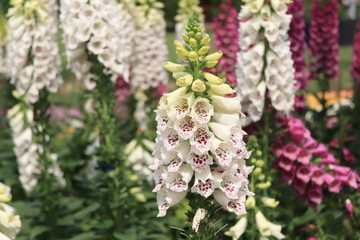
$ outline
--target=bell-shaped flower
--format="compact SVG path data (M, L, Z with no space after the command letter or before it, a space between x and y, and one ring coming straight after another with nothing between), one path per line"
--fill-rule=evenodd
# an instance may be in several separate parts
M257 226L261 236L266 237L266 238L272 236L276 238L277 239L284 239L285 237L281 232L282 227L283 226L272 223L266 219L262 212L260 211L258 211L255 216Z

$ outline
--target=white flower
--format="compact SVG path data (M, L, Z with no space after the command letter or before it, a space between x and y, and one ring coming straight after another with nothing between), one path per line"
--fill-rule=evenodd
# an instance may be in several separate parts
M195 232L199 232L198 231L201 221L202 220L204 219L206 214L206 210L202 208L201 208L197 209L197 210L193 219L192 228Z
M273 236L274 237L277 239L284 239L285 237L281 232L282 227L281 226L281 225L274 224L267 220L261 211L258 211L255 216L257 226L260 233L262 237L266 237L263 239L268 239L267 237Z
M239 221L232 227L227 231L225 233L226 236L232 237L232 240L236 240L240 239L240 238L244 233L247 226L247 217L241 217Z
M7 56L7 63L8 73L11 78L11 83L14 85L21 95L25 95L28 101L32 103L38 101L38 97L40 90L46 88L52 92L56 91L62 83L60 76L60 57L58 53L58 46L57 42L58 38L56 14L57 10L56 5L51 2L46 2L38 4L28 16L24 17L24 5L17 6L18 10L9 10L10 15L8 25L9 34L8 39L8 43L6 48ZM36 22L35 17L39 17Z
M239 38L241 50L237 55L238 63L236 71L237 72L238 94L245 112L250 117L242 121L248 124L252 121L255 122L260 120L263 112L265 99L268 95L267 92L270 93L271 103L276 110L289 114L293 108L295 92L294 83L295 85L293 62L291 58L290 44L287 33L289 29L291 19L290 15L286 14L287 7L284 1L280 0L272 0L271 2L267 1L260 4L258 1L247 1L243 6L239 15L241 18L245 16L250 19L242 21L239 28L240 36ZM265 49L265 45L269 45L270 49ZM255 9L250 13L251 9ZM266 66L264 61L266 58Z
M11 188L7 186L0 182L0 202L8 202L10 201L12 197L10 192L11 190Z
M189 190L206 198L213 194L216 200L221 204L237 214L240 215L245 213L245 197L252 194L247 189L247 175L251 172L245 166L245 160L248 156L243 138L246 133L240 127L241 106L236 98L228 98L212 95L210 100L200 97L195 98L194 93L186 93L183 87L173 92L164 95L156 112L158 125L155 152L154 150L155 161L150 167L155 170L155 187L153 191L158 193L159 216L164 216L173 201L167 200L166 196L173 196L177 202L184 198ZM212 168L214 161L218 164L216 170ZM188 185L194 177L194 186Z
M111 0L107 1L69 0L63 0L61 6L61 11L60 19L68 62L69 66L78 79L82 79L89 90L95 88L94 83L90 81L91 76L90 73L91 64L87 61L86 50L98 57L98 59L112 76L122 75L127 81L129 74L129 59L132 52L133 29L132 27L131 16L128 10L124 7L125 3L118 7L115 1Z
M166 23L164 17L164 13L162 9L158 8L156 2L152 4L144 1L143 3L137 6L127 7L133 16L129 16L128 23L129 21L128 34L132 34L134 52L131 57L131 86L133 90L139 89L157 88L161 84L166 85L168 81L168 75L166 71L163 67L163 64L167 59L168 52L166 46ZM130 31L130 26L133 28ZM131 24L136 24L132 26Z

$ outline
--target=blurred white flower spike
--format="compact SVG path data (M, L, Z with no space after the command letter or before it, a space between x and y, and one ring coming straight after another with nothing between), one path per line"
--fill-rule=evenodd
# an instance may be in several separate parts
M198 60L192 61L190 56L183 59L189 62L189 68L179 64L167 63L163 66L169 71L173 72L178 81L178 86L182 86L183 81L178 80L190 74L185 86L163 96L156 111L157 115L156 119L158 124L157 130L156 147L154 153L154 163L149 167L155 171L155 187L153 191L157 193L157 199L159 211L158 217L164 217L168 208L183 200L188 192L196 193L205 198L213 196L215 200L223 206L239 215L246 214L245 204L246 196L253 195L248 189L248 174L252 171L252 167L246 167L246 159L251 155L246 149L243 137L246 133L241 129L240 121L241 111L240 101L237 97L225 96L234 92L224 79L202 71L210 61L218 61L221 57L221 52L209 55L201 54L200 49L209 45L209 37L200 26L198 22L192 18L189 23L184 41L192 45L186 47L176 40L174 45L192 53ZM223 91L214 91L221 86L225 87ZM189 186L193 179L194 184Z
M107 74L111 74L113 82L120 76L124 77L125 81L129 79L130 57L132 53L132 38L131 31L133 31L128 12L123 5L118 6L115 0L98 1L82 0L61 0L61 12L60 19L66 51L66 56L68 60L68 65L78 79L84 81L85 86L90 90L95 87L95 83L91 81L92 76L90 72L91 63L88 61L88 57L92 55L96 56L97 60L104 66Z
M7 57L7 63L8 73L11 78L11 82L20 94L25 96L30 103L34 103L38 101L40 90L47 88L51 92L56 92L62 83L60 75L60 58L58 50L58 37L57 18L56 14L57 10L56 6L52 0L47 1L33 0L27 1L14 1L13 5L8 12L8 41L6 49Z
M239 30L240 52L238 53L237 76L238 87L237 92L243 106L244 112L248 114L250 118L245 122L256 122L260 120L265 106L265 99L269 93L272 105L275 109L288 115L293 108L295 93L295 86L293 61L291 57L290 44L288 37L288 32L292 15L286 14L288 0L258 1L245 1L239 14L240 24Z
M168 81L168 75L162 66L163 62L167 60L168 52L166 45L166 24L163 9L163 4L157 1L149 0L139 1L139 4L133 9L135 22L134 41L134 52L131 57L131 85L132 89L141 89L145 90L151 87L154 88L158 88L161 84L166 85Z

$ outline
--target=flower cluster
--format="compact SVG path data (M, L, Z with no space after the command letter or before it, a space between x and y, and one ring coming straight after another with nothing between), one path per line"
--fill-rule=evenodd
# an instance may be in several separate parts
M157 199L159 211L158 216L165 216L168 208L180 202L190 190L189 183L194 182L190 192L196 193L206 198L213 196L218 203L239 215L246 213L245 206L246 196L253 195L248 189L248 174L252 171L252 167L247 167L245 159L249 157L243 138L246 133L241 129L240 123L241 107L239 99L235 97L229 98L223 96L235 91L222 79L210 73L201 71L201 69L212 67L216 65L223 54L219 52L208 55L210 39L198 22L192 17L186 29L187 34L183 34L184 45L175 39L178 56L187 62L189 66L182 65L169 62L164 65L167 70L173 73L177 84L180 88L163 96L156 111L157 129L156 148L154 152L154 163L151 167L155 172L155 187L153 191L157 193Z
M290 15L286 14L287 8L285 0L277 0L265 1L258 0L254 1L248 1L243 5L239 16L242 20L240 24L239 33L240 46L241 50L238 54L237 75L238 93L245 112L247 112L251 120L255 122L260 120L263 112L267 90L270 95L272 106L278 111L289 114L293 107L294 101L294 73L293 62L288 39L288 32L291 19Z
M45 88L52 92L56 92L62 81L60 77L60 58L58 52L56 18L54 6L51 1L27 0L29 1L20 0L13 2L13 6L9 9L8 14L9 18L8 23L8 32L9 30L7 49L7 64L8 72L11 77L11 83L15 85L18 92L22 95L26 95L29 102L33 103L38 101L39 91Z
M115 0L101 1L77 0L63 0L61 6L61 13L60 17L66 51L66 55L68 60L68 65L74 73L78 79L82 79L89 90L95 88L95 83L91 81L92 76L89 71L92 64L88 60L88 56L92 55L96 56L98 61L106 68L107 72L113 76L114 83L119 75L122 75L127 81L129 76L129 59L132 52L132 43L133 39L128 36L133 30L130 26L127 15L127 11L119 11L123 9L117 6Z
M360 85L360 19L357 24L357 32L355 33L353 46L354 46L352 61L351 66L351 73L353 77L358 84Z
M8 112L9 124L13 132L14 152L17 158L19 175L19 179L23 187L26 192L31 192L38 182L37 177L41 172L41 167L38 161L39 156L38 153L43 151L43 147L35 143L33 139L34 137L33 130L35 123L33 118L34 116L33 110L26 104L19 103L12 108ZM60 185L64 186L65 182L62 171L60 169L57 163L57 155L52 153L49 157L52 163L49 168L48 171L56 177Z
M311 72L314 78L316 74L324 72L329 77L333 79L337 79L339 75L339 45L338 41L339 37L339 33L338 29L339 25L338 2L337 0L327 0L329 1L314 0L312 3L311 17L310 32L310 39L309 43L313 60L311 64Z
M200 0L179 0L177 14L175 17L176 24L175 27L175 31L177 40L181 41L181 36L184 32L184 28L185 29L188 22L188 19L194 16L197 17L200 21L203 26L204 18L203 10L200 6Z
M288 5L288 14L292 15L289 32L289 38L291 45L292 58L294 62L295 75L296 85L296 90L306 90L308 83L308 73L306 70L306 65L304 53L307 47L306 41L305 40L306 36L305 31L305 23L304 14L305 12L302 0L295 0ZM305 99L303 94L298 94L295 99L295 107L298 111L305 107Z
M326 186L328 190L333 193L339 193L344 186L348 186L359 191L360 187L360 178L357 172L348 167L341 166L334 156L324 144L318 142L312 137L310 132L301 120L291 116L289 120L285 120L284 126L287 131L282 139L278 139L277 145L272 149L276 156L276 167L279 171L287 184L291 184L298 195L308 200L309 204L314 207L320 204L323 199L323 187Z
M9 202L12 199L10 187L7 186L0 182L0 239L5 240L10 240L15 239L17 234L20 232L21 224L20 218L19 216L15 214L15 209L5 203Z
M219 13L214 19L213 27L214 31L214 39L216 48L223 52L223 58L219 62L219 64L221 71L225 72L227 76L227 80L232 84L236 84L236 77L235 68L237 61L237 52L239 52L240 48L238 40L239 36L238 29L239 27L238 14L237 10L233 4L232 0L227 0L219 6Z
M140 4L135 8L135 16L136 28L134 42L134 52L131 59L131 85L132 89L136 89L140 88L145 90L151 87L156 88L162 84L166 84L168 80L168 76L161 64L167 60L166 33L166 23L164 18L164 14L162 10L163 4L159 2L151 0L144 1L139 1Z

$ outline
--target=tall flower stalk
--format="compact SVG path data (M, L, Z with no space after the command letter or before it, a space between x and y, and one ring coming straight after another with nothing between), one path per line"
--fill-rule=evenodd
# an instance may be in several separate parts
M241 10L239 16L241 20L239 31L240 36L239 38L241 51L238 53L237 74L238 93L245 112L249 115L249 121L256 122L260 120L264 111L265 117L269 107L266 104L268 95L270 96L271 104L274 109L288 115L293 108L294 102L294 72L292 56L290 49L290 43L288 39L288 32L291 20L291 16L287 14L286 0L277 0L265 1L257 0L255 1L246 1Z
M310 37L309 44L311 52L312 61L310 66L311 68L311 78L315 80L318 85L320 90L320 94L316 96L321 104L322 106L322 110L316 114L316 118L319 123L319 136L316 137L321 141L325 141L326 132L327 108L326 104L325 93L330 87L331 80L337 80L339 76L339 15L338 11L339 3L335 0L328 0L324 1L318 0L312 2L310 30Z
M176 40L174 44L177 48L178 56L186 62L189 66L167 62L164 66L176 79L176 83L180 88L163 96L156 111L157 129L156 147L154 153L154 163L151 167L154 171L155 187L153 191L157 193L157 200L159 212L158 217L164 217L168 209L181 201L188 195L191 208L189 215L193 220L193 232L188 233L192 239L213 239L216 231L213 227L215 216L214 207L216 202L239 215L246 214L245 203L246 197L254 194L248 190L248 176L253 167L246 167L246 160L250 154L246 149L243 137L246 133L242 130L240 125L241 107L239 99L235 97L224 97L235 92L225 81L227 80L203 71L201 69L214 67L222 57L221 51L208 55L210 38L204 31L197 20L191 18L186 29L187 33L182 35L185 45Z
M214 31L214 37L215 45L217 49L223 51L223 58L219 62L219 67L222 72L226 73L227 79L231 84L236 84L236 75L237 53L240 49L239 42L239 35L238 31L239 27L238 12L233 3L232 0L227 0L219 6L219 12L214 19L213 27Z
M163 4L157 1L152 1L138 1L129 10L134 17L130 20L134 22L134 50L131 59L131 64L130 85L135 106L134 113L130 121L134 126L134 131L133 138L126 147L125 150L129 162L135 171L145 176L150 180L151 178L151 170L147 167L152 163L152 158L151 154L154 150L155 128L155 124L148 120L153 118L153 111L156 105L151 100L159 98L168 81L168 75L162 64L166 61L168 53L166 46L166 23L164 17Z
M289 32L289 38L291 45L292 58L294 62L295 76L296 83L295 88L297 92L298 90L295 100L295 109L298 111L303 111L305 106L305 99L304 92L307 88L309 79L309 74L306 68L307 67L304 54L306 49L307 49L307 45L305 40L306 36L305 29L305 21L304 17L305 11L302 0L295 0L288 5L288 14L292 15Z
M100 218L110 224L104 228L100 234L105 239L115 239L118 235L122 234L127 223L124 219L129 218L132 213L128 211L128 206L134 201L131 197L130 190L135 180L130 178L131 170L127 168L124 150L120 147L125 145L124 141L119 135L120 130L115 112L117 101L114 89L115 81L121 76L125 81L130 81L130 69L131 57L134 51L132 34L128 34L132 26L128 25L131 17L125 17L123 13L130 14L132 1L125 1L119 6L114 0L106 1L95 1L69 0L63 1L61 17L67 55L70 59L69 65L78 78L85 80L88 90L90 111L89 111L87 124L96 132L96 144L94 144L93 155L97 161L98 171L94 179L94 184L101 186L102 192L93 191L91 194L100 207L97 212Z
M11 77L11 82L16 88L15 96L19 101L18 105L14 106L8 113L10 125L13 129L14 149L19 167L20 181L27 192L31 192L37 183L39 175L49 182L54 176L62 186L65 184L62 173L57 163L57 155L51 152L50 144L51 140L49 132L48 114L49 104L48 98L49 92L56 92L62 81L60 77L60 59L58 55L57 39L56 16L55 2L49 1L27 0L12 1L12 6L9 10L8 14L9 18L8 24L9 34L9 41L7 45L7 57L9 73ZM46 184L47 189L52 184Z

